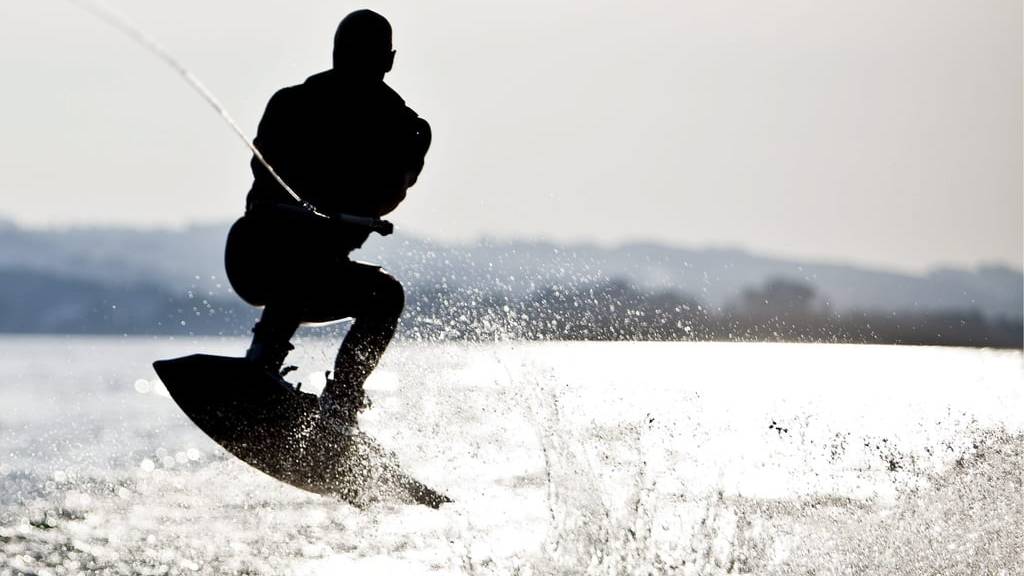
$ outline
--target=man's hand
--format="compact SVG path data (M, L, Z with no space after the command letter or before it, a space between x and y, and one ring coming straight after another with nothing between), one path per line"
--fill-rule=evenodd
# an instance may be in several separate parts
M389 221L377 218L361 216L357 216L343 213L338 213L333 216L334 220L350 225L368 228L372 232L376 232L383 236L391 235L394 230L393 224Z
M394 227L392 223L388 220L378 219L372 230L376 232L382 236L388 236L394 232Z

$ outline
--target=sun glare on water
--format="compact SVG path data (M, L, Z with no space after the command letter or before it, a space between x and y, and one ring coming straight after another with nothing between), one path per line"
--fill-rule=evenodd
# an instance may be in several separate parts
M85 339L68 341L12 340L5 344L26 358L58 345L67 351L63 363L33 376L33 385L3 390L15 409L0 428L0 493L0 573L101 574L339 574L449 574L1015 574L1023 571L1024 507L1020 498L1024 435L1022 360L1019 352L836 345L624 343L397 344L366 386L374 404L361 426L397 454L404 468L456 500L440 509L382 505L363 511L291 488L246 467L207 439L178 411L148 367L150 359L194 352L237 354L244 342L215 340L179 343ZM330 342L307 341L291 360L307 369L303 389L323 387L314 368L328 363ZM15 360L0 364L6 383L27 371ZM119 368L97 360L116 352L129 359ZM76 373L74 398L68 394L67 372ZM62 413L59 427L46 414Z

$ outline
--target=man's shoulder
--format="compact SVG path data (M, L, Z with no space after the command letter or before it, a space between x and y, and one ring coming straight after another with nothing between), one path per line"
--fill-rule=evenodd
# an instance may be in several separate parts
M304 110L312 108L320 110L325 106L342 106L349 105L368 106L375 109L391 111L400 115L416 117L416 113L407 106L404 99L392 88L382 81L371 85L348 83L344 77L340 77L330 69L310 76L302 83L282 88L271 97L268 107L281 110L288 109Z
M289 86L277 90L271 97L268 103L267 108L280 108L278 107L286 106L290 103L301 97L299 86Z
M405 102L403 98L392 88L388 85L383 82L381 84L383 96L385 98L391 103L400 106L405 106Z
M330 79L328 75L330 71L325 71L309 77L301 83L284 87L275 92L271 98L271 102L277 102L292 101L306 97L310 95L319 93L327 89Z
M300 90L320 90L333 87L337 82L336 74L331 70L325 70L310 76L302 83L293 87Z

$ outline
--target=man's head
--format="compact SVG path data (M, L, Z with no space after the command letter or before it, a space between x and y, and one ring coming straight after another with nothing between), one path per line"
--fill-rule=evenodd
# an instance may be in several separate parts
M395 53L392 49L392 28L384 17L370 10L353 11L341 21L335 34L333 58L335 68L349 73L377 78L382 78L392 67Z

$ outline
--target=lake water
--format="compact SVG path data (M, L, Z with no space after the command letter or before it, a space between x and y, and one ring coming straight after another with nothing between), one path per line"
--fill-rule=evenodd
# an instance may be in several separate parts
M395 344L367 385L375 407L363 416L361 426L397 454L408 471L456 500L440 510L382 505L363 511L280 484L232 458L198 431L168 398L149 365L152 360L200 352L239 355L246 342L232 339L0 337L0 575L11 574L563 574L1024 574L1024 362L1018 351L826 345L684 343L599 343ZM334 353L330 341L305 340L293 356L305 389L317 390Z

